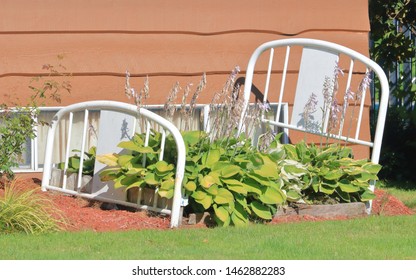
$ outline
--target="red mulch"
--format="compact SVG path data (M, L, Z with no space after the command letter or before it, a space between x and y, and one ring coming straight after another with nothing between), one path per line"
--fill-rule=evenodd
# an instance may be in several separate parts
M39 180L33 179L24 179L19 181L19 187L38 188L40 194L45 196L51 199L55 205L67 220L66 226L66 230L71 231L91 230L96 231L118 231L129 230L152 229L168 229L170 221L168 216L157 215L141 211L134 212L125 210L102 210L100 206L101 204L97 202L88 201L84 199L53 192L41 192L40 187ZM377 198L373 200L373 215L384 215L388 216L399 215L411 215L415 213L396 198L382 190L375 190ZM271 223L293 222L302 221L319 221L327 219L303 215L305 216L291 216L276 218ZM334 219L348 219L348 217L335 217ZM4 191L0 188L0 196L2 196ZM204 225L187 226L188 227L200 227Z

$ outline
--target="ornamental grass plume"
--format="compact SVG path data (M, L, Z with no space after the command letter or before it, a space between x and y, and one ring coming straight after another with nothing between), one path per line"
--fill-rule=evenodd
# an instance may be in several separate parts
M59 231L63 229L66 222L62 214L54 206L51 200L48 199L36 192L36 189L31 189L24 185L23 180L15 179L5 183L4 190L4 195L0 199L0 234L6 234L20 232L28 234L33 234Z

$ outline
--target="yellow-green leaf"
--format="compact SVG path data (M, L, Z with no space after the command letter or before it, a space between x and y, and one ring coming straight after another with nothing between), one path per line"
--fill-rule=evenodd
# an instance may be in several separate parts
M266 220L271 220L272 218L269 207L266 206L257 201L253 201L250 205L254 213L259 217Z
M197 186L196 187L196 183L193 181L188 181L185 185L185 189L191 192L195 191Z
M210 175L207 175L203 177L202 178L199 183L200 183L201 186L207 189L211 187L211 186L215 184L216 181L215 178Z
M224 178L229 178L237 174L241 171L241 168L239 166L233 165L229 165L225 167L221 170L221 176Z
M118 162L118 155L116 154L106 154L102 155L97 155L96 158L99 162L105 164L109 166L116 166L118 165L117 160Z
M154 173L147 173L145 177L145 182L150 185L158 185L160 184L159 180L156 177Z
M118 158L117 163L122 167L123 167L127 164L131 164L129 165L132 166L132 159L133 159L135 158L131 155L120 155Z
M166 180L161 183L160 189L163 190L169 190L174 189L174 184L175 186L174 182L175 183L173 178L169 178L171 179Z
M219 150L217 149L211 149L213 150L209 150L209 152L205 154L204 154L202 163L204 164L208 167L212 167L214 164L218 162L221 156L221 154Z
M168 190L164 190L160 189L158 193L161 197L165 198L170 199L173 197L174 191L173 189Z
M219 190L218 188L218 193L215 197L214 200L217 204L226 204L231 203L234 201L234 197L232 193L226 189L225 188L221 188Z
M259 196L260 201L261 201L266 204L282 204L285 200L286 202L286 195L280 190L273 188L269 187L267 187L265 193Z
M217 205L214 205L214 210L215 214L219 220L220 220L225 223L229 218L229 212L222 206L217 207Z

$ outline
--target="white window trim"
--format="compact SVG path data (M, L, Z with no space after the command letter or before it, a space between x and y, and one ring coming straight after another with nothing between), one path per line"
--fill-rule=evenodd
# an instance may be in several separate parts
M34 127L36 137L30 141L31 149L30 148L31 157L30 168L22 167L17 167L12 169L14 173L36 173L43 172L43 168L39 166L39 155L37 134L38 132L37 127ZM210 105L204 104L198 104L194 107L204 113L203 121L202 125L205 130L207 128L208 118ZM283 122L287 123L288 119L288 103L282 103L281 108L281 115L283 118ZM40 112L47 112L58 111L64 107L62 106L55 106L53 107L39 107ZM145 108L151 111L158 111L163 109L164 105L146 105ZM287 143L288 135L286 130L282 140L282 141ZM277 107L277 103L270 103L270 107ZM174 105L178 108L182 105Z

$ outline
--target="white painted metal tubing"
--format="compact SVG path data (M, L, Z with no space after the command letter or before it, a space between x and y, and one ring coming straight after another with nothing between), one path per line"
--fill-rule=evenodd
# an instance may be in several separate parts
M160 210L160 212L165 213L169 212L171 215L171 227L179 227L181 219L182 189L182 183L184 176L186 154L185 145L182 136L177 128L167 120L160 116L143 108L138 109L133 105L125 103L113 101L89 101L70 105L61 109L53 118L51 122L51 126L48 131L47 140L47 146L45 154L44 170L42 180L42 190L55 190L80 196L95 199L95 194L85 194L50 186L50 182L52 169L52 161L53 145L57 126L60 120L69 113L85 110L107 110L129 114L138 118L139 116L154 121L166 129L174 138L178 152L176 166L175 183L172 210ZM134 207L138 204L122 201L114 201L110 199L99 197L100 200ZM159 210L152 207L140 206L140 209Z
M244 104L238 128L238 133L242 132L245 117L251 93L251 89L253 82L253 76L257 60L264 52L270 49L276 49L280 47L286 47L287 52L286 59L288 59L288 51L290 47L295 46L317 50L338 56L345 55L351 59L350 70L347 83L347 90L351 83L352 71L354 64L361 63L366 66L367 72L371 71L379 79L381 90L380 95L381 95L378 112L374 137L372 141L367 141L359 138L364 104L365 92L362 93L362 100L355 133L355 137L351 137L342 135L343 123L341 124L341 128L337 135L328 135L332 138L340 139L352 143L364 145L372 148L371 155L371 162L378 163L380 155L382 138L384 130L386 115L388 107L389 91L389 87L388 80L383 70L378 64L367 57L347 47L326 41L303 38L291 38L266 42L255 49L249 60L247 67L244 89ZM272 121L265 119L260 121L288 129L306 131L303 128L276 121ZM285 65L283 71L281 90L279 97L279 103L283 102L282 98L287 68L287 63L285 59ZM327 120L324 123L324 133L326 137L326 127ZM371 212L371 202L369 202L367 211ZM372 182L369 187L372 191L374 188L374 182Z

